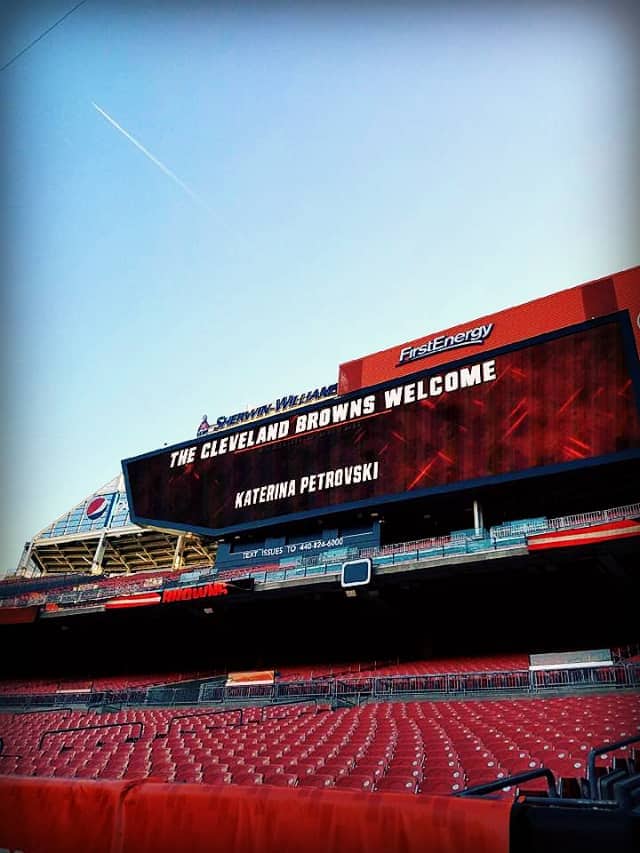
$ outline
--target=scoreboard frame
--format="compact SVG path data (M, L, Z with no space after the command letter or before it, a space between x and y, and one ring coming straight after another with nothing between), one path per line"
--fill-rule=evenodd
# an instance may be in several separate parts
M581 459L564 461L420 488L404 492L316 507L298 512L281 513L215 528L143 516L136 513L129 473L129 465L153 457L200 446L212 437L208 435L122 460L122 464L131 520L135 524L204 535L215 538L262 528L273 528L314 518L343 515L357 510L376 509L391 504L449 493L475 489L480 487L559 473L633 459L640 459L640 446ZM636 412L640 418L640 361L637 354L634 335L628 311L622 310L482 352L482 361L565 337L614 322L620 330L624 359L631 380ZM365 388L361 388L335 398L329 403L344 402L406 384L418 374L426 376L456 370L478 362L480 357L476 354L425 370L424 365L417 362L417 371ZM247 429L247 425L243 424L231 429L216 431L215 438L219 440ZM295 417L327 406L328 401L297 408ZM282 419L282 413L259 421L261 426L268 426Z

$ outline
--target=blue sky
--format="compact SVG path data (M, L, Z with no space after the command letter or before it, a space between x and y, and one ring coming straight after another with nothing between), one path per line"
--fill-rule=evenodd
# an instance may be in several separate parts
M119 472L121 458L192 437L203 412L214 417L336 381L339 363L638 263L638 16L631 3L455 4L135 3L90 0L0 74L6 202L4 221L2 481L0 573L15 568L25 540ZM51 0L0 13L0 66L6 62L74 4ZM93 107L97 104L181 180L190 192L162 171Z

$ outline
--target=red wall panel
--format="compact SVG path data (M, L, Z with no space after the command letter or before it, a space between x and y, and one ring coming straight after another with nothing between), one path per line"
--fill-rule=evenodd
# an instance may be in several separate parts
M511 344L537 335L551 332L599 316L625 309L629 311L635 334L637 348L640 353L640 266L597 281L581 285L470 321L440 332L429 333L411 341L341 364L339 370L339 393L344 394L415 372L428 367L436 367L451 360L460 350L447 351L434 354L425 360L398 365L400 351L407 346L416 346L439 335L451 335L463 330L489 323L494 326L485 343L466 347L463 354L481 355L485 350Z

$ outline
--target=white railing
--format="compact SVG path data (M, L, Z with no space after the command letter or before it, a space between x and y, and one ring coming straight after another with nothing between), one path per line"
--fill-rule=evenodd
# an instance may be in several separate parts
M494 539L498 540L516 536L523 536L551 531L591 526L612 521L628 519L640 516L640 503L634 503L617 507L549 519L542 518L509 522L491 528L491 534Z
M553 530L594 525L611 521L627 519L635 517L640 517L640 503L631 503L623 506L597 511L555 518L549 520L549 527Z

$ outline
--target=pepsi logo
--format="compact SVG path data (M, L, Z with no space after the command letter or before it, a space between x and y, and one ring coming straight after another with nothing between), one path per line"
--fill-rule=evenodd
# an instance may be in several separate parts
M105 511L107 507L107 499L103 496L99 496L92 499L87 506L86 510L86 514L89 519L94 520L100 517Z

